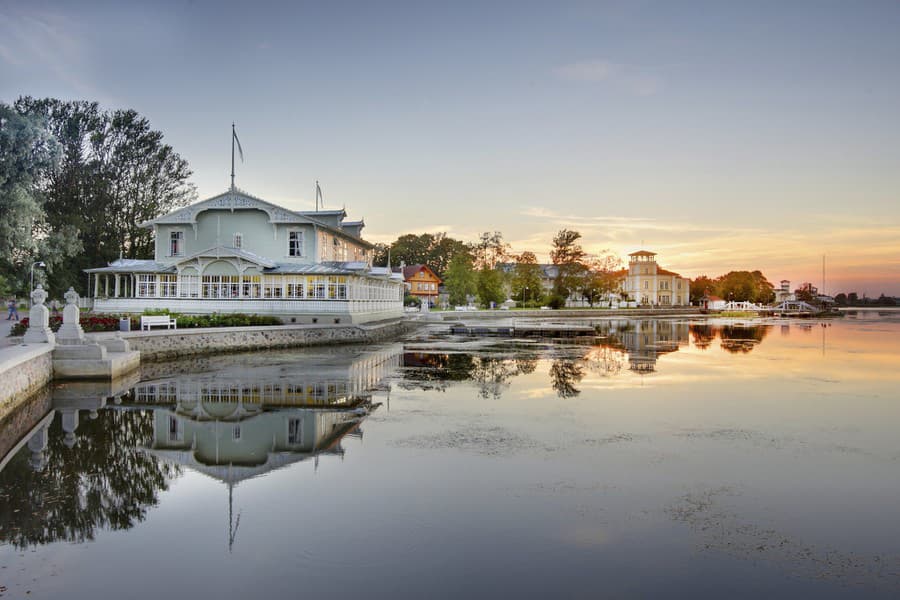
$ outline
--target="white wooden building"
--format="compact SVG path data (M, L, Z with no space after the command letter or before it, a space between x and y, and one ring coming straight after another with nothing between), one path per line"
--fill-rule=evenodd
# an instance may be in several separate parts
M358 323L401 317L404 282L388 268L372 266L373 245L361 238L364 221L347 221L345 210L292 211L233 188L223 193L139 225L154 230L156 254L152 260L119 259L105 267L88 269L93 311L103 313L140 313L147 309L165 309L184 314L239 313L277 316L287 323Z

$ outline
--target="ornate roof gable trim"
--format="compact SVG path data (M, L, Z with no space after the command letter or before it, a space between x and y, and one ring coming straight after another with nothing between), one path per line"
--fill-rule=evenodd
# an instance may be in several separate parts
M143 222L138 226L148 228L158 224L196 224L199 213L211 209L239 210L252 209L261 210L268 213L270 223L303 223L318 224L316 221L283 207L278 206L239 190L231 190L224 193L172 212L152 220Z

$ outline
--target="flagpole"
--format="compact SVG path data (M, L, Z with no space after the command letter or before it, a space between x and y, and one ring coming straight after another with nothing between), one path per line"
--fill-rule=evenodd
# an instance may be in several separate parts
M233 121L232 126L232 132L231 165L231 189L233 190L235 186L234 183L235 174L234 169L234 158L235 132L235 125Z

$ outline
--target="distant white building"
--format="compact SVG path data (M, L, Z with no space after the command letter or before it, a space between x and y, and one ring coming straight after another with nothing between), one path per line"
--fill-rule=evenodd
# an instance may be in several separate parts
M88 269L94 311L109 313L140 313L149 308L188 314L241 313L277 316L285 321L301 323L324 322L360 323L402 316L403 275L393 275L387 267L372 267L373 244L361 239L363 221L347 221L345 210L292 211L233 188L221 194L139 225L154 231L156 256L150 260L120 259L104 267Z
M640 304L645 304L667 306L685 306L690 304L690 280L674 272L661 268L656 261L656 253L643 250L629 254L629 267L623 274L621 291L627 295L630 299Z
M778 304L785 301L796 301L796 296L790 289L790 280L781 280L779 288L775 290L775 303Z

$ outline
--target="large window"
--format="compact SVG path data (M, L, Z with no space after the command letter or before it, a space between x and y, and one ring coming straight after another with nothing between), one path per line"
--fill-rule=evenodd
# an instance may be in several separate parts
M195 298L199 297L200 289L200 276L191 274L181 274L181 278L180 297L186 297Z
M137 293L138 297L156 297L156 280L157 276L153 274L147 275L148 274L138 275L138 280Z
M159 282L160 296L165 297L176 297L177 293L177 275L159 275Z
M184 250L184 231L170 231L169 252L169 256L183 256Z
M295 257L299 257L303 256L303 231L290 231L288 234L288 256Z
M305 277L292 276L288 276L284 278L286 282L285 288L286 290L286 297L291 298L305 298Z
M207 298L238 298L240 290L240 277L236 276L220 275L202 275L201 285L202 297Z
M259 275L244 275L242 278L242 293L244 298L261 298L261 281L262 277Z

